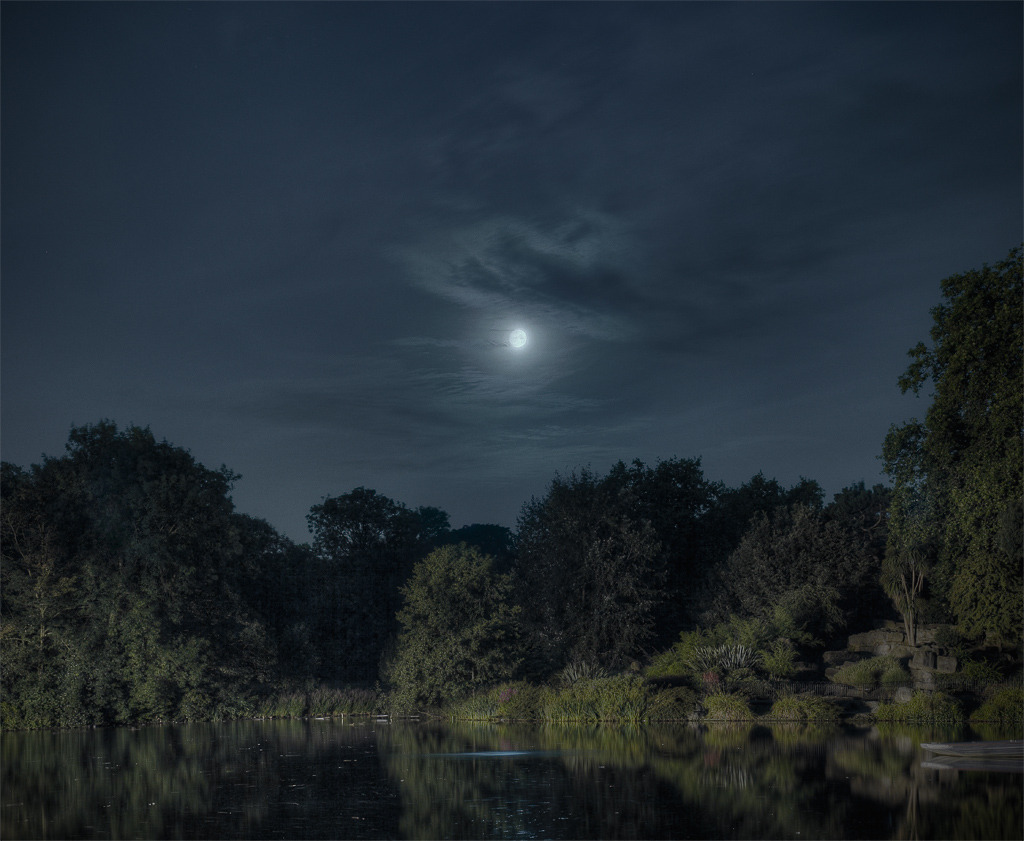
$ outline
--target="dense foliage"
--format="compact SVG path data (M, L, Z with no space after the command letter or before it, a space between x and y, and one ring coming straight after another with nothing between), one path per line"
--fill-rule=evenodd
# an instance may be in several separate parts
M415 566L409 581L400 589L405 601L398 617L401 627L396 655L385 668L385 676L394 688L394 703L397 708L404 710L439 704L447 698L456 697L511 677L519 666L519 607L513 604L510 575L493 573L493 560L474 547L462 544L444 546L433 551Z
M889 430L882 454L893 488L852 483L826 504L819 484L805 478L789 489L759 473L734 489L705 478L699 458L614 464L605 476L588 469L553 478L544 495L525 504L515 530L485 523L452 530L444 510L408 507L364 487L324 499L310 508L311 545L296 545L263 521L235 512L230 495L237 474L206 468L185 451L136 426L121 430L108 421L71 430L65 454L25 468L4 463L0 474L2 559L0 708L4 727L115 723L437 706L458 699L481 710L543 709L541 717L637 717L639 710L674 704L672 691L704 692L731 715L727 693L794 676L798 659L844 633L869 628L900 611L912 636L919 617L954 617L961 640L1019 646L1021 631L1022 476L1021 249L1001 264L945 280L930 347L919 345L901 387L917 391L930 380L936 391L926 417ZM886 681L893 670L856 674L840 670L852 683ZM559 687L542 694L537 682ZM656 692L643 680L664 682Z
M933 309L932 346L920 343L910 351L912 362L898 384L916 394L929 382L935 389L923 422L915 419L890 430L883 447L884 467L894 482L885 583L911 629L928 595L934 612L950 611L965 635L1012 647L1020 646L1024 605L1024 579L1021 566L1024 457L1021 410L1024 403L1024 318L1021 247L997 265L949 277L941 283L944 302Z

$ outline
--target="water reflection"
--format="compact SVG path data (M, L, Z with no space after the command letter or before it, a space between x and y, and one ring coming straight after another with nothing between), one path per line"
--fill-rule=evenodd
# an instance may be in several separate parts
M503 725L449 726L441 723L332 721L264 722L4 734L0 749L3 788L0 834L4 839L31 838L734 838L1019 838L1022 821L1021 775L938 770L922 767L919 743L977 737L969 731L775 726L532 727ZM986 732L984 738L1021 738L1019 733Z

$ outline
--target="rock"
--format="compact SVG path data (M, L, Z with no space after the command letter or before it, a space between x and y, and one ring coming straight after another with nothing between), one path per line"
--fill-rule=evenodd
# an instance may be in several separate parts
M935 667L936 671L946 674L953 674L956 670L958 662L956 656L937 656Z
M862 659L860 654L846 650L839 650L837 651L827 651L822 656L823 662L828 666L836 666Z
M911 672L915 689L934 690L936 686L935 681L934 672L927 670L922 670L912 669Z
M914 653L910 663L910 667L916 669L924 669L935 670L937 658L935 651L926 649L920 649Z
M884 628L852 635L848 639L847 648L852 651L870 652L876 655L889 653L891 647L904 645L905 636L902 631L890 628Z
M894 698L895 702L900 704L909 702L913 696L913 691L910 687L902 686L895 691Z

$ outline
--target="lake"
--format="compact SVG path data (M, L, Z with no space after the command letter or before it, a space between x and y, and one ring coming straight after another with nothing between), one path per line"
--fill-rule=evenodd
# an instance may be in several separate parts
M1022 826L1022 774L923 768L920 742L1022 737L1019 732L865 727L652 725L635 727L479 725L336 719L271 721L3 733L0 834L4 839L179 838L193 839L354 838L750 839L755 838L837 839L914 838L1021 839Z

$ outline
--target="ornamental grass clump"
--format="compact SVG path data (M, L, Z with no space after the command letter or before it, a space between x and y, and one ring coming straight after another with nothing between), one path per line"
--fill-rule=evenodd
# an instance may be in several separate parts
M624 675L596 681L593 684L596 691L596 710L600 721L638 722L646 719L651 699L650 687L643 679L635 675Z
M971 714L970 718L971 722L997 722L1001 724L1015 725L1019 728L1024 722L1024 689L1016 687L996 689L980 707Z
M380 694L370 688L346 687L344 688L323 688L313 691L310 696L310 714L315 715L372 715L383 710Z
M573 662L566 665L559 673L558 677L560 682L566 686L572 686L578 682L595 680L608 677L607 670L596 664L588 662Z
M833 682L853 687L891 686L910 682L911 676L896 658L888 655L885 655L843 664L831 678Z
M706 696L702 701L705 708L705 719L712 721L752 721L755 717L746 698L740 694L723 692Z
M594 694L590 681L579 680L574 683L559 689L553 689L546 693L540 705L541 718L548 721L597 721L598 717Z
M579 679L570 685L548 692L542 696L538 704L541 718L550 721L604 721L637 722L646 720L651 703L652 694L650 686L641 678L635 674L589 680Z
M941 692L926 692L918 691L913 694L910 700L904 703L881 703L874 714L874 718L878 721L901 723L921 723L956 724L964 722L964 711L959 701Z

